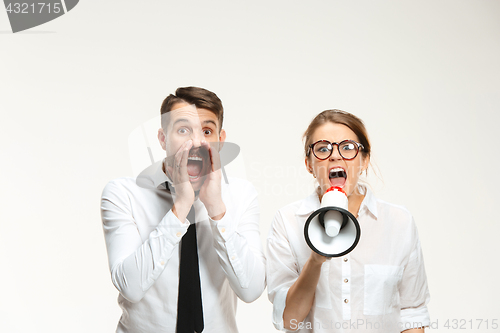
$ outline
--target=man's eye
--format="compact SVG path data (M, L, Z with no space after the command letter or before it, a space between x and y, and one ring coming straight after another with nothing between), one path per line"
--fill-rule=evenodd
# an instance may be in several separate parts
M211 129L205 129L204 132L205 135L208 136L212 134L213 133Z
M177 133L184 135L185 134L189 133L189 130L186 128L179 128L177 131Z

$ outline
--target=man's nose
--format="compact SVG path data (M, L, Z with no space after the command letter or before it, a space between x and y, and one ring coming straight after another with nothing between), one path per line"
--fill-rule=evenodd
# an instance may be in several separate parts
M191 135L191 139L193 142L193 147L195 147L196 148L201 146L201 141L203 138L200 132L198 131L193 131Z

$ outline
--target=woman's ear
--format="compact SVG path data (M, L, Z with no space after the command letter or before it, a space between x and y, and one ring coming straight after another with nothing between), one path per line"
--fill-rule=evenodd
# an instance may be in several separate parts
M309 161L307 156L305 159L305 162L306 168L309 173L314 175L313 172L312 166Z
M370 161L370 156L368 155L364 156L363 157L362 164L362 168L360 174L361 174L368 169L368 168Z

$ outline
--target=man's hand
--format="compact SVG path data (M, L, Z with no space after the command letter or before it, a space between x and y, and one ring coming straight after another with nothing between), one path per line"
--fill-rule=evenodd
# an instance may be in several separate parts
M165 168L172 181L175 188L175 202L172 211L182 223L184 222L193 204L195 197L194 191L189 179L187 167L189 152L193 145L192 139L184 142L176 153L173 159L165 159L165 161L171 161L165 165Z
M201 144L209 153L210 164L206 178L200 190L199 197L205 206L210 217L214 220L220 220L225 215L226 207L222 200L221 187L221 165L218 147L212 147L209 143L202 139Z

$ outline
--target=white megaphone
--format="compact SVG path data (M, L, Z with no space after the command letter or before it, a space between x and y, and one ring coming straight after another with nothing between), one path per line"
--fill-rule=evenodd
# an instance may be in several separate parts
M348 210L348 201L346 193L339 187L332 187L324 193L321 202L321 207L310 215L305 223L304 232L306 242L312 250L321 255L328 257L338 257L346 255L354 249L359 241L361 232L359 224L357 220Z

